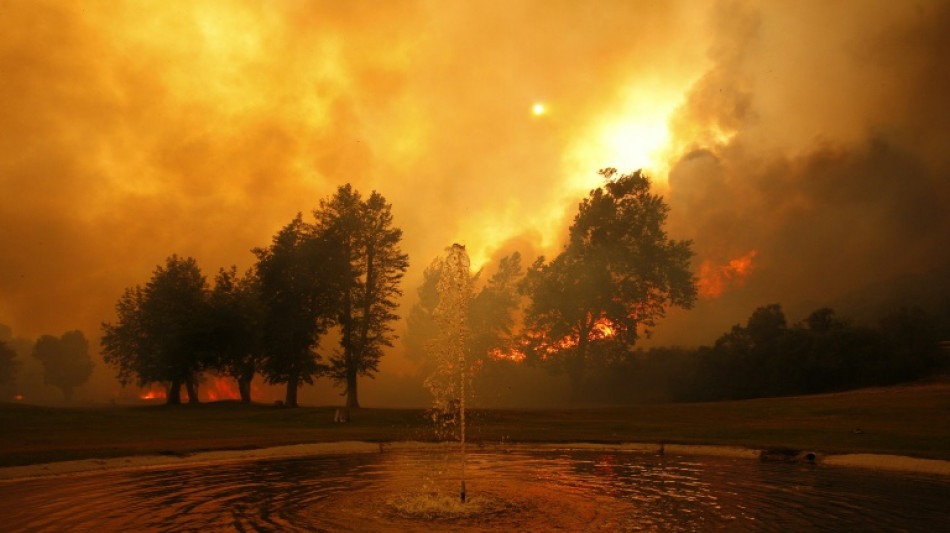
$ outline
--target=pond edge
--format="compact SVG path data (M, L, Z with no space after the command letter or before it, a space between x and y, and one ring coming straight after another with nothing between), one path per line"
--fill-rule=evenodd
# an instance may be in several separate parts
M355 441L341 441L288 445L253 449L206 451L180 455L148 455L101 459L85 459L0 468L0 483L57 476L93 474L101 472L168 468L246 461L357 453L378 453L390 451L440 450L450 451L459 445L451 442L438 443L414 441L377 442ZM555 443L503 443L476 443L471 448L498 452L539 450L596 451L651 454L670 456L712 456L870 469L886 471L950 476L950 461L894 455L860 453L838 454L793 450L762 450L736 446L659 443L620 443L614 444L579 442Z

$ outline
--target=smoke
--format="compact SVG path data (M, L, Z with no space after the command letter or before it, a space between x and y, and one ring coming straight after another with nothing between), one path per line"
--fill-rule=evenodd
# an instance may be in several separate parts
M944 243L950 228L947 140L948 94L950 83L946 67L950 10L944 3L868 3L725 5L714 18L720 29L710 51L715 64L695 86L672 121L684 142L669 175L673 225L678 234L692 234L698 256L722 264L756 250L747 285L714 305L702 302L695 313L714 317L715 326L699 317L682 317L685 331L700 332L706 339L765 303L781 302L803 312L849 300L851 307L860 307L861 296L908 275L919 277L921 284L949 273L950 253ZM889 303L915 305L921 286Z
M297 211L307 212L346 181L365 194L376 188L390 201L412 265L405 287L407 310L426 264L452 242L465 243L476 268L518 249L526 260L557 251L579 199L598 183L597 169L611 165L629 171L644 165L672 206L670 237L694 239L697 271L704 260L718 266L757 251L744 279L686 313L673 313L656 331L656 342L705 342L764 302L825 301L894 276L937 269L950 260L940 241L948 232L948 116L950 8L939 2L722 2L709 6L688 2L368 2L56 2L13 0L0 6L0 321L22 338L82 328L95 346L100 322L113 320L113 306L123 288L146 281L154 267L172 253L196 257L209 278L219 267L251 265L250 248L264 245ZM397 374L410 368L395 354L384 359L381 372ZM109 371L100 361L95 370L102 387L112 386ZM535 103L544 103L545 114L532 114Z

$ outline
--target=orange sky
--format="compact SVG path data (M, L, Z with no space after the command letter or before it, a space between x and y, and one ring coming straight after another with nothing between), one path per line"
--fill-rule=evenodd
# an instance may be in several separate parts
M688 314L676 313L656 333L664 342L706 342L759 305L775 302L826 304L868 285L947 266L948 121L950 8L943 1L747 2L500 2L189 1L80 2L0 1L0 321L23 338L81 328L96 344L100 322L113 320L113 305L124 288L147 280L152 269L171 253L194 256L210 278L219 267L251 265L250 249L263 244L298 211L307 212L347 181L366 194L376 188L391 202L412 266L404 286L410 304L423 269L448 243L465 242L477 265L516 248L528 257L556 250L579 199L598 182L597 169L613 165L626 172L645 166L671 205L670 236L695 240L697 272L704 261L723 266L756 250L743 283L726 283L719 298L704 300Z

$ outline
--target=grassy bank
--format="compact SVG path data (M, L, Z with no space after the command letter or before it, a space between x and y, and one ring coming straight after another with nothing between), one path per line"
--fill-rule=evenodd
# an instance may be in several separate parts
M651 404L608 408L565 410L474 410L469 414L469 440L491 442L653 442L738 445L756 448L810 450L832 453L845 452L884 453L950 460L950 382L871 389L828 395L695 404ZM280 408L268 405L221 402L189 406L128 406L89 408L56 408L0 403L0 467L74 459L115 457L144 454L185 454L206 450L254 448L288 444L350 440L378 441L433 440L434 436L422 410L366 409L354 410L352 423L334 424L332 407Z

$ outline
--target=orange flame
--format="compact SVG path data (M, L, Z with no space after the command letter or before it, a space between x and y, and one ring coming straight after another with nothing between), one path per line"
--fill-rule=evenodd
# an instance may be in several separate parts
M24 398L25 397L21 394L17 394L14 396L14 400L17 401L22 401Z
M527 332L521 342L526 347L534 341L537 345L543 359L560 351L576 347L579 342L572 336L566 336L551 343L544 342L541 334L536 332ZM606 339L616 336L617 326L606 318L599 318L593 325L587 339L593 341ZM488 356L499 361L505 359L520 362L526 360L526 355L523 349L515 347L508 350L495 349L489 352Z
M199 394L204 391L205 401L231 400L240 399L240 393L236 390L235 385L233 380L215 375L210 383L205 384L199 390Z
M213 376L210 380L201 384L198 389L200 401L211 401L234 400L240 399L240 394L236 383L232 378L220 376ZM270 401L279 397L271 388L259 386L255 381L251 383L251 396L256 401ZM142 400L166 400L167 392L164 387L153 385L142 390L138 397ZM188 401L188 395L184 388L181 392L181 401Z
M520 348L512 348L506 351L497 348L492 350L488 354L489 357L496 360L510 360L516 362L523 362L526 358L526 354Z
M149 390L141 394L138 398L145 400L164 400L166 397L166 390L162 389L155 390L150 387Z
M722 295L728 285L742 285L749 273L754 270L753 259L757 254L757 250L751 250L746 254L730 261L724 265L713 265L709 259L705 260L701 266L697 286L699 295L704 298L716 298Z

